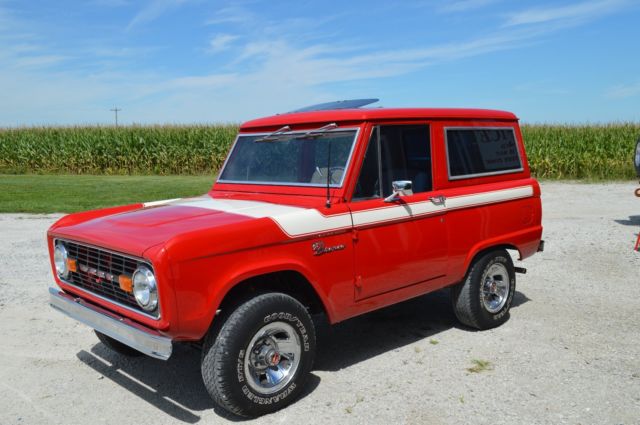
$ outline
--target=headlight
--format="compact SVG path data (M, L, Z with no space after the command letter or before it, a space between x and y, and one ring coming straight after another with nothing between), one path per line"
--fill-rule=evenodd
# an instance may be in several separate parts
M158 302L156 281L153 272L148 268L144 266L140 266L134 273L132 277L133 283L133 290L136 301L145 311L152 311L156 309Z
M66 249L62 243L57 243L55 247L54 254L54 260L56 271L59 277L63 278L67 278L69 272L67 262L68 254Z

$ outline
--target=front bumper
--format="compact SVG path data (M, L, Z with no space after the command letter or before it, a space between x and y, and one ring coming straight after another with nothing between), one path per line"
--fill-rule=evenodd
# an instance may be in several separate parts
M172 341L158 332L97 306L55 288L49 287L51 307L82 323L131 347L145 354L158 359L167 360L172 354Z

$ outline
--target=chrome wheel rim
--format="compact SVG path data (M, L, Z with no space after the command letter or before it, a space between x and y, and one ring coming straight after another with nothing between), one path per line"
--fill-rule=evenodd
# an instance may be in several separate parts
M281 322L273 322L262 327L253 337L247 347L244 359L244 372L249 386L255 391L263 395L275 393L288 385L293 378L300 364L301 356L301 341L295 329L287 323Z
M506 268L503 264L495 263L490 266L484 273L482 277L481 297L484 308L491 313L497 313L503 308L507 301L510 288L510 279Z

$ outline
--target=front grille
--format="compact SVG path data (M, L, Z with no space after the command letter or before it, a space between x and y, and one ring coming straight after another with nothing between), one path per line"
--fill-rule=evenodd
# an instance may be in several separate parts
M139 312L157 317L158 312L147 312L138 305L133 294L120 289L119 276L124 275L130 278L141 263L150 268L150 264L124 255L90 246L68 241L61 241L66 248L70 259L76 259L77 265L75 272L70 271L64 282L93 293Z

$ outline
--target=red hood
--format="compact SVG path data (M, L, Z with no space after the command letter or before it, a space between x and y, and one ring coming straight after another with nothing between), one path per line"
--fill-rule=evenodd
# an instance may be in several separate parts
M141 257L149 248L162 244L178 259L186 253L195 253L200 256L212 255L276 243L298 237L306 237L324 232L350 228L352 224L348 209L344 204L332 206L330 215L325 216L317 208L301 203L267 202L262 199L239 199L229 195L219 196L204 195L200 197L133 205L114 209L73 214L63 218L50 229L50 235L74 240Z
M140 257L149 248L165 242L178 235L206 229L210 230L219 227L256 219L247 216L211 209L207 209L194 206L174 205L169 204L145 208L141 205L139 209L94 218L75 224L66 225L64 218L52 228L51 235L71 239L131 254Z

